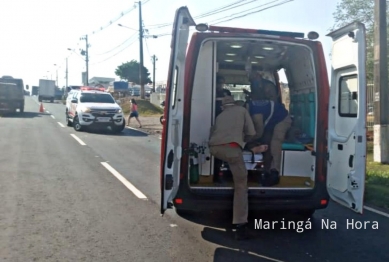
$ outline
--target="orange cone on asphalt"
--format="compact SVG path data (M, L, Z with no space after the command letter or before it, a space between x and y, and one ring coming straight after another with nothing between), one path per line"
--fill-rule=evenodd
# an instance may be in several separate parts
M39 112L42 113L44 112L43 104L42 101L40 107Z

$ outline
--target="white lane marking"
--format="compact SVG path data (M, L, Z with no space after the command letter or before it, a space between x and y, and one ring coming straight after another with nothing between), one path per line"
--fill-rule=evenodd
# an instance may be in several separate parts
M74 134L70 134L72 137L82 145L86 145L82 140L75 135Z
M378 210L370 207L364 206L364 210L365 209L378 214L383 216L389 218L389 214Z
M60 122L57 123L62 127L66 127Z
M52 115L49 115L54 119L56 118Z
M101 162L102 165L113 175L120 181L134 194L139 198L142 199L147 199L147 197L140 191L134 186L117 171L111 166L106 162Z

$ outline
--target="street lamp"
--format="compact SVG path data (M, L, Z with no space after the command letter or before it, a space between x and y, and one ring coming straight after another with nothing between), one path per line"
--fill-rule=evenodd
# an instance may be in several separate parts
M64 90L64 96L68 87L68 57L66 57L66 86ZM72 51L72 50L71 48L67 48L67 50Z
M56 85L58 89L58 68L56 64L53 65L56 67Z
M136 31L138 30L136 29L135 29L125 26L121 24L118 24L118 26L130 29Z

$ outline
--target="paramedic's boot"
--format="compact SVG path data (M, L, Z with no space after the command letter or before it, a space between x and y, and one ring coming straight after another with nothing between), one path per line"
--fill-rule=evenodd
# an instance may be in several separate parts
M250 236L248 230L248 224L246 223L244 224L240 224L236 226L235 237L236 240L245 240L250 238Z

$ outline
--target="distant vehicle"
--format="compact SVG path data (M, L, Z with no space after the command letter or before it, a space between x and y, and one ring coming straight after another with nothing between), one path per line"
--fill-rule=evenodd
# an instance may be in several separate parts
M111 127L112 131L119 134L125 127L125 122L122 109L114 99L111 94L104 92L104 88L87 87L83 87L79 90L72 90L68 95L66 102L66 120L68 126L73 126L74 130L81 131L88 127Z
M56 87L55 92L55 100L61 100L63 96L63 91L60 89Z
M31 95L34 96L38 96L39 92L39 87L37 86L32 86Z
M0 82L0 112L12 113L15 112L20 105L20 93L17 88L17 85L13 83L8 83ZM23 109L19 111L23 113Z
M115 81L114 83L113 81L113 86L114 92L127 92L129 88L129 83L124 81Z
M79 89L83 86L78 86L72 85L67 87L67 92L70 92L72 90L81 90Z
M11 86L15 89L13 90L9 90L10 86L4 87L2 93L1 98L0 98L3 102L1 103L7 103L2 106L6 107L4 106L10 107L13 112L17 112L16 111L18 108L20 112L24 112L24 87L23 80L14 78L11 76L4 76L0 78L0 83L6 83L15 84Z
M130 95L133 96L140 96L140 89L135 89L135 88L131 90Z
M41 102L45 100L49 100L52 104L54 102L56 93L56 89L55 82L54 80L40 79L39 82L39 88L38 101Z

